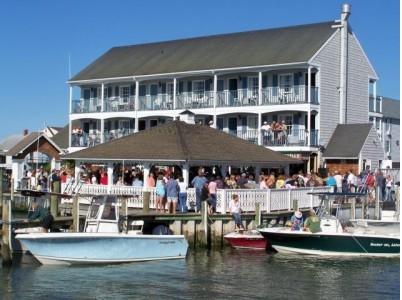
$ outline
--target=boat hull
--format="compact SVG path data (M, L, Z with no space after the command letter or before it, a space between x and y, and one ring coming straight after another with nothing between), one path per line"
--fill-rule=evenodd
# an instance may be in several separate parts
M376 236L364 235L353 235L349 233L342 233L336 234L324 233L292 232L261 230L260 232L278 252L290 252L317 255L344 256L400 256L400 241L399 237Z
M225 240L234 248L241 249L246 249L265 250L266 248L267 242L265 238L261 235L259 234L248 235L250 234L233 233L231 233L224 236Z
M188 244L184 236L172 235L136 235L113 233L107 234L99 233L34 233L18 235L16 237L32 254L36 258L43 264L48 265L94 264L125 263L129 262L155 260L185 258L188 248Z

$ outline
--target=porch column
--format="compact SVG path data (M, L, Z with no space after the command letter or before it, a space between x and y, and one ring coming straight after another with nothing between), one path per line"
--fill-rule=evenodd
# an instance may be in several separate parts
M110 161L107 165L107 169L108 183L108 188L107 186L108 193L110 193L112 185L113 185L114 178L113 177L113 165Z
M311 103L311 66L309 66L308 69L308 78L307 95L307 102L310 103Z
M287 165L283 167L285 174L289 176L290 174L289 175L290 170L289 165Z
M103 118L99 121L101 122L100 126L101 125L100 127L101 135L100 139L101 143L104 143L105 141L104 124L104 120Z
M146 188L147 179L149 175L150 171L150 164L148 163L144 163L143 166L143 187Z
M213 116L213 126L212 126L215 130L217 127L217 116L215 113Z
M80 179L80 172L81 168L80 167L81 161L77 161L77 159L75 162L74 175L75 180L77 183Z
M135 80L135 112L134 129L134 133L135 133L139 131L139 127L138 123L139 123L138 117L139 103L139 81L137 80Z
M256 183L259 183L259 178L261 171L261 167L262 166L258 165L256 166L255 167L255 179Z
M221 174L223 178L221 179L224 180L224 178L229 171L228 165L222 165L221 168L221 173L223 174Z
M102 83L101 86L101 112L104 112L105 110L104 103L105 105L104 100L104 83Z
M377 112L376 97L376 81L374 81L373 84L373 96L372 94L373 98L374 106L374 111Z
M309 146L310 146L311 130L311 110L309 106L307 114L307 128L306 145Z
M213 84L214 98L214 108L218 107L217 106L217 79L218 81L217 77L217 74L214 74L213 80ZM214 125L216 124L214 120Z
M175 76L173 79L173 109L177 109L177 99L176 95L177 87L177 79Z
M262 145L262 132L261 128L262 120L262 113L258 113L258 124L257 128L258 132L257 131L258 137L258 145Z
M258 75L258 105L261 106L262 104L262 72L259 72ZM260 146L260 143L259 144Z
M187 163L185 163L182 168L182 170L184 182L186 185L187 188L189 185L189 164Z
M14 181L14 191L16 191L20 188L21 178L23 178L24 174L24 167L23 169L24 164L24 160L22 159L13 159L12 162L12 178ZM33 189L35 188L33 187L32 187Z

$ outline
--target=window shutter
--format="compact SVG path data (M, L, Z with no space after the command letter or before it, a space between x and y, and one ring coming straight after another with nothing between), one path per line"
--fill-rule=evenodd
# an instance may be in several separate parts
M262 78L262 87L265 88L268 86L268 77L267 75L263 75Z
M183 81L179 81L178 90L179 93L183 93L184 89L184 82Z
M162 94L166 94L166 83L161 83L161 90Z
M224 81L221 79L217 81L217 91L223 91L224 87Z
M139 90L139 96L145 96L146 94L146 86L144 85L140 85Z
M212 81L213 80L209 79L205 81L205 90L207 91L211 91L211 87Z
M115 96L119 96L119 86L115 86Z
M300 77L299 78L299 73L294 73L294 83L295 87L297 85L299 85Z
M135 85L131 85L130 88L130 96L134 96L135 94Z
M247 77L242 77L242 89L247 89L247 85L248 79Z
M187 84L187 92L191 92L192 90L192 81L188 81Z
M276 74L275 73L272 77L272 85L273 87L277 87L278 85L278 75Z

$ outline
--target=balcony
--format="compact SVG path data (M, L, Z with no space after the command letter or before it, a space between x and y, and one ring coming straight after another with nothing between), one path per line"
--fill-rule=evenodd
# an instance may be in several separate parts
M202 108L209 108L214 106L214 92L212 91L206 91L202 92L184 92L177 95L177 108L179 109Z
M92 99L88 99L74 100L72 102L72 113L86 113L101 112L101 100L97 98L90 98Z
M262 104L266 105L295 104L308 103L308 93L307 86L303 85L297 85L287 89L276 87L270 87L262 89ZM318 104L318 87L311 87L311 104Z
M134 129L130 128L126 128L122 129L115 129L107 131L105 131L104 136L104 142L106 142L126 136L130 134L134 133Z
M173 108L173 95L167 94L159 94L155 95L151 95L139 96L139 110L172 110Z
M158 110L173 110L175 106L173 94L168 94L147 95L139 96L139 107L135 108L135 96L120 97L122 96L110 97L104 99L103 112L116 112L133 111L137 109L141 111ZM307 87L303 85L296 85L286 89L278 87L269 87L262 89L261 105L274 105L303 104L308 103ZM216 107L234 107L259 106L259 93L258 89L238 89L236 90L229 90L217 91L216 96ZM176 95L176 109L187 109L210 108L214 107L215 99L215 95L214 91L203 91L199 92L181 92ZM72 100L72 113L91 113L102 112L101 98ZM311 104L318 104L318 87L311 87ZM380 101L376 100L375 103L370 100L370 111L380 111ZM372 108L373 104L377 107Z
M104 100L104 111L107 112L117 112L130 111L134 111L135 107L135 96L131 96L127 97L110 97Z
M369 112L374 112L381 113L381 99L379 98L375 99L372 95L370 95L369 100Z
M101 136L100 132L92 133L80 132L82 133L73 133L71 136L71 146L74 147L91 147L97 145L101 143Z
M312 129L310 135L310 145L308 145L308 133L306 129L302 128L298 128L298 125L292 125L287 128L286 135L282 132L262 132L262 145L269 147L284 146L318 146L318 129ZM256 144L258 143L258 139L259 129L245 129L243 130L235 130L223 131L229 134Z

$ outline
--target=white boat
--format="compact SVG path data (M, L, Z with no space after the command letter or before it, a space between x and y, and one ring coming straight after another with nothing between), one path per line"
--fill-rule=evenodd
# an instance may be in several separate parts
M313 233L305 231L293 231L289 228L267 228L259 229L260 233L265 237L270 245L279 252L289 252L316 255L341 256L374 256L391 257L400 255L400 237L399 232L386 231L383 226L371 227L358 226L344 228L337 217L329 214L331 210L331 203L325 208L322 204L319 215L321 222L321 232ZM329 199L325 202L332 203Z
M38 233L18 234L16 237L32 254L40 262L45 265L97 264L114 263L123 263L139 261L185 258L188 247L188 243L183 235L143 234L142 230L127 230L124 232L120 232L119 227L119 207L115 196L95 196L93 199L87 215L84 232L80 233ZM135 220L134 225L143 224Z

